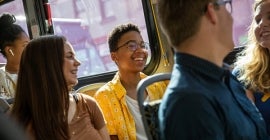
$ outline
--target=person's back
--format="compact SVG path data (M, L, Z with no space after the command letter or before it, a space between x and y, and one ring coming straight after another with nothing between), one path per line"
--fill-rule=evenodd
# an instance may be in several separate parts
M224 70L211 63L186 54L182 54L177 61L181 63L176 64L172 76L171 81L167 89L168 90L163 99L161 106L161 125L165 138L169 140L174 139L219 139L237 140L240 139L251 140L259 138L259 132L256 131L257 127L262 130L264 129L262 118L258 116L258 112L246 97L242 88L238 83L238 81L231 76L229 70ZM250 113L254 115L249 116L245 113ZM259 124L254 124L255 121Z
M166 35L170 44L175 48L175 64L173 70L171 79L159 109L159 118L161 129L162 140L196 140L201 139L214 140L236 140L243 139L248 140L265 139L269 139L265 129L264 121L254 105L248 100L242 87L233 75L231 75L230 71L223 67L223 59L233 48L232 30L231 1L225 1L219 0L215 1L207 0L194 0L190 1L184 0L159 0L158 4L159 18L161 22L162 28Z

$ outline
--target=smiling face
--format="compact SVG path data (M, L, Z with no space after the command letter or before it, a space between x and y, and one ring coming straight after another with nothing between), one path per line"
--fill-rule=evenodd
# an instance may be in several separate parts
M266 0L266 1L262 3L256 9L254 17L255 16L254 22L255 22L254 26L255 30L254 31L256 39L260 45L261 46L268 49L269 51L270 47L270 0Z
M125 72L136 72L134 73L140 72L144 69L148 55L147 50L144 49L140 47L134 51L131 51L128 47L128 43L127 45L120 48L116 51L111 53L111 56L112 58L116 63L118 67L120 72L122 71ZM117 44L118 47L121 46L126 43L132 41L132 42L136 42L137 44L141 45L143 41L142 36L136 31L130 31L126 33L119 39L119 40Z
M75 54L74 50L72 46L69 42L65 42L64 49L64 63L63 68L64 76L66 80L69 89L70 89L75 86L78 82L77 77L78 68L80 64L79 60L77 60Z

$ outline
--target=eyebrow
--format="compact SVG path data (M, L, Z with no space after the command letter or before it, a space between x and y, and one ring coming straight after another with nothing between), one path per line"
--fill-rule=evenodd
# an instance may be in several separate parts
M120 45L119 45L118 49L119 48L129 43L130 42L136 42L136 40L129 40Z
M124 43L125 44L129 42L136 42L136 40L129 40Z
M64 53L66 54L69 55L67 54L75 55L75 53L74 53L70 50L69 50L66 52Z

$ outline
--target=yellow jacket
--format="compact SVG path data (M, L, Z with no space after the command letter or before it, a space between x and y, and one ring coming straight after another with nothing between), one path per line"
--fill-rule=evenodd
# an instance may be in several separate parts
M118 73L117 72L112 81L109 82L103 86L98 90L94 96L100 106L105 118L107 128L110 135L117 135L119 139L120 140L136 140L136 133L135 122L133 118L131 113L129 111L126 101L125 94L126 96L126 91L124 87L122 85L120 81L120 78ZM148 95L150 101L155 100L161 99L164 93L167 86L168 85L164 82L158 82L151 85L146 88ZM146 77L146 75L142 73L140 73L140 75L142 79Z

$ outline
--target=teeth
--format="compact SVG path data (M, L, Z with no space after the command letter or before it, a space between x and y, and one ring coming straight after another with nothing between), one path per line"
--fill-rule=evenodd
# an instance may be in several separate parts
M142 61L144 59L142 58L135 58L134 60L138 61Z
M73 74L77 74L77 71L75 70L70 72Z

